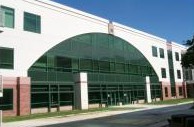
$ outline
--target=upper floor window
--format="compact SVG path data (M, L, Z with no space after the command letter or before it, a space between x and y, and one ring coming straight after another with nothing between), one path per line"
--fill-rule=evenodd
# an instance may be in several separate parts
M8 48L0 47L0 68L7 69L13 69L14 67L14 50L10 48Z
M0 8L0 12L2 16L2 24L4 27L13 28L14 28L14 9L8 7L2 6Z
M159 56L158 55L157 51L157 47L153 46L152 47L152 55L155 57Z
M175 52L175 57L176 61L179 61L180 60L179 55L179 53L177 52Z
M179 70L177 70L177 78L180 79L181 79L181 71Z
M166 69L165 68L161 68L161 70L162 78L166 78Z
M160 48L159 47L160 57L160 58L164 58L164 49Z
M24 12L24 30L27 31L38 33L41 33L41 17L38 15L33 14L26 12Z

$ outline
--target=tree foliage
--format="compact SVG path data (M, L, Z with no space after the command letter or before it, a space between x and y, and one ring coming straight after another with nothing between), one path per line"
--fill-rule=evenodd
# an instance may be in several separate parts
M188 67L194 66L194 35L193 38L191 40L187 40L185 45L189 46L189 47L186 52L187 53L183 54L182 61L181 59L182 63L181 61L182 66L187 68Z

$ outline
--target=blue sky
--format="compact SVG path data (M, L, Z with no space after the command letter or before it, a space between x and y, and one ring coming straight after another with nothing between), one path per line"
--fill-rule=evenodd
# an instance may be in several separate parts
M191 39L194 34L194 0L52 0L63 4L91 14L105 18L112 21L117 22L130 27L164 38L168 40L176 42L182 44L184 40Z

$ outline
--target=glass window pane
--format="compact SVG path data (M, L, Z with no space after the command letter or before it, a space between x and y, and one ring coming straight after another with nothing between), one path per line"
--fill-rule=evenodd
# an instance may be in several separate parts
M161 68L161 70L162 78L166 78L166 69L165 68Z
M41 32L41 17L38 15L33 14L25 12L24 13L24 30L32 32L39 33Z
M3 97L0 98L0 109L3 110L12 110L13 108L13 89L4 89L3 92Z
M177 70L177 78L180 79L181 79L181 71L179 70Z
M4 25L5 27L14 28L14 9L3 6L1 6L1 9L4 13Z
M181 60L179 58L179 53L177 52L175 52L175 57L176 61L177 61Z
M160 58L164 58L164 49L160 48L159 47L160 57Z
M157 51L157 47L153 46L152 46L152 54L155 58L156 57L158 56Z
M14 54L13 49L0 47L0 68L11 69L13 69L14 63Z

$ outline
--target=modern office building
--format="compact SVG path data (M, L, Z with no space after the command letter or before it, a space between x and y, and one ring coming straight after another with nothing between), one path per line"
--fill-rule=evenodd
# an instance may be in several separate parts
M43 0L0 0L0 75L2 76L3 92L3 98L0 98L0 110L3 110L3 115L6 116L26 115L32 113L79 109L84 109L122 104L141 103L174 98L181 98L186 97L186 86L183 80L183 76L181 64L181 53L187 49L185 47L174 42L170 42L165 39L119 24L66 6L51 1Z

